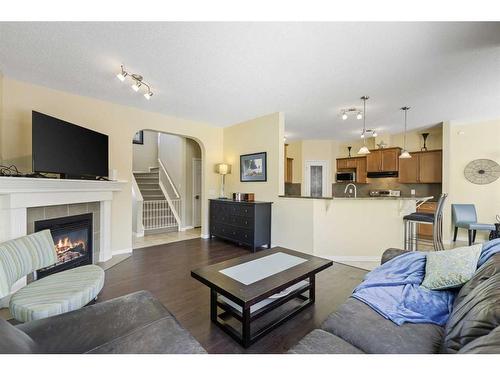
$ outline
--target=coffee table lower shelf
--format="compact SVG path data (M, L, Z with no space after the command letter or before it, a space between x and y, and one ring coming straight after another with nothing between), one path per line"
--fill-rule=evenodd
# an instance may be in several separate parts
M314 304L315 300L315 276L314 274L307 277L308 282L304 285L284 296L276 299L253 311L252 307L263 301L261 299L246 307L242 306L235 301L227 302L228 297L224 297L220 296L216 289L210 288L210 309L211 321L229 335L243 347L247 348L275 328L284 323L308 307ZM270 322L265 324L256 331L252 333L251 329L254 322L258 319L262 318L272 311L292 300L296 300L301 303L276 317ZM240 323L241 327L239 331L226 321L232 318L236 319ZM219 314L219 309L222 310Z

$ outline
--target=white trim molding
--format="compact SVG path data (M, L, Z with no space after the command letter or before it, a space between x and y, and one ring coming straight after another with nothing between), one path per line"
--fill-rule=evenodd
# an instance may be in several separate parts
M95 181L85 180L30 178L16 177L0 177L0 242L20 237L27 234L27 209L31 207L41 207L57 205L96 202L100 202L100 243L99 262L108 261L112 257L111 242L111 204L113 197L113 192L121 191L127 181Z
M318 255L321 257L337 262L380 262L381 258L381 256L336 256Z

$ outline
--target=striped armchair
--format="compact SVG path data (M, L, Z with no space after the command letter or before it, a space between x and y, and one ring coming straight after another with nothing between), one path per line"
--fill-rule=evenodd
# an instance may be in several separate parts
M87 265L54 274L33 282L22 288L11 295L9 306L12 316L20 322L26 322L64 313L78 309L87 304L95 298L102 288L104 283L104 272L100 267L93 265ZM0 299L10 295L12 286L21 278L39 269L56 264L58 260L50 230L45 230L0 244Z

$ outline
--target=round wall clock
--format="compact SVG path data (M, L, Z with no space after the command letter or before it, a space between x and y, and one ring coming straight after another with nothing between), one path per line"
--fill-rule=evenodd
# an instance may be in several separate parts
M471 161L465 168L464 173L466 179L475 184L488 184L493 182L497 180L500 176L500 165L493 160L485 159L479 159Z

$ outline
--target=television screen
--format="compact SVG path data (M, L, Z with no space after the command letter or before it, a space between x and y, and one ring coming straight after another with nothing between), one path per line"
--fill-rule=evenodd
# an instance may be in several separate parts
M32 149L33 171L40 173L58 173L67 178L88 177L108 177L108 136L76 125L32 110Z

